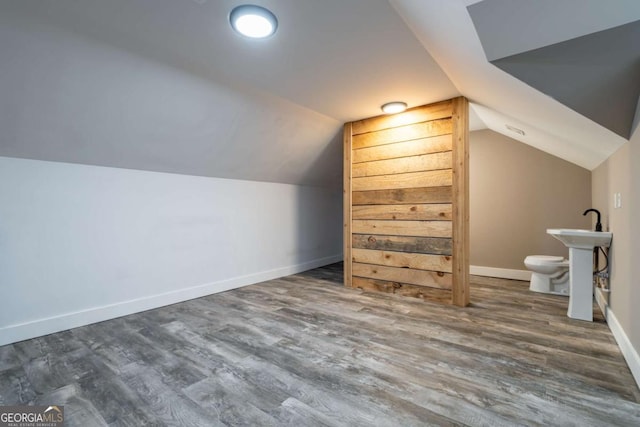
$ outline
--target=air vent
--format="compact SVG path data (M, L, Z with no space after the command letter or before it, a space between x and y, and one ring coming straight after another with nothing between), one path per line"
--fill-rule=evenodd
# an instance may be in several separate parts
M525 136L525 132L522 130L518 128L511 126L507 124L505 125L507 129L513 132L522 135L520 136Z

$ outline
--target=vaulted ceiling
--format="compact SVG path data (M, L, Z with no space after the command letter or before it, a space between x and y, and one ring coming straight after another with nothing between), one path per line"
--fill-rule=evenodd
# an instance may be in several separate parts
M527 3L528 10L515 11L509 0L253 0L273 11L279 18L278 34L260 42L243 38L232 31L226 17L241 0L24 0L0 2L0 155L176 173L310 185L341 185L341 127L344 122L380 114L380 104L401 99L412 107L464 94L473 102L472 129L487 127L592 170L626 141L636 125L633 121L639 91L637 25L640 18L640 2L629 0L602 2L598 0L542 0ZM624 85L608 64L626 70ZM632 41L614 55L608 45L619 46L630 37ZM615 93L605 109L602 102L606 93ZM524 130L524 136L509 131L507 125ZM608 33L596 43L589 34ZM581 61L590 54L602 61ZM560 60L569 60L570 73Z
M487 58L494 65L597 123L625 138L630 138L640 90L640 21L636 21L638 14L628 13L628 8L614 7L608 2L575 2L567 1L515 2L507 0L486 0L467 7L481 41ZM625 2L639 11L640 2Z

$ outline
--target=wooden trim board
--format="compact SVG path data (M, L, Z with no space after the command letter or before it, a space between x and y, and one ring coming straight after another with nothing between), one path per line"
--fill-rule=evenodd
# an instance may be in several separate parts
M452 221L425 221L363 220L352 220L351 227L351 232L355 234L377 234L403 236L436 237L450 238L452 235Z
M436 153L424 154L401 158L386 159L374 161L359 163L352 165L352 177L358 177L375 176L424 171L430 171L444 169L451 169L452 159L452 153L449 151Z
M352 272L354 276L384 280L435 288L448 289L452 289L452 275L448 273L419 270L359 263L352 263Z
M452 216L452 204L391 204L389 205L360 205L352 206L352 219L399 220L451 220Z
M453 280L455 284L452 294L452 304L459 306L466 306L470 303L469 288L469 187L468 108L468 101L461 96L452 100L452 130L453 176L452 195L453 213L452 228L453 243Z
M351 250L352 241L351 236L352 232L351 228L352 220L352 197L351 176L352 160L351 162L352 148L352 124L348 123L344 125L343 144L344 153L343 202L343 226L344 230L343 239L344 267L344 282L345 286L351 286L352 273L351 268L352 257Z
M452 251L451 242L451 238L415 237L380 235L352 234L352 247L357 248L377 250L385 250L399 252L421 253L426 254L447 255L451 255Z
M453 178L451 168L444 170L422 171L418 172L402 173L387 175L372 176L360 177L352 177L351 181L352 191L366 191L411 188L451 186Z
M399 127L372 132L353 136L352 141L352 145L353 149L357 149L406 141L448 134L452 133L452 121L448 118L431 121L412 124Z
M404 296L412 297L447 304L451 304L451 290L412 285L396 282L374 279L358 277L353 277L353 287L367 291L389 293Z
M395 189L381 190L352 192L352 201L353 205L403 204L430 203L451 203L452 197L452 186L443 186L441 187L428 187L401 189Z
M376 250L353 248L352 253L353 262L390 266L395 267L416 269L423 270L447 272L450 273L452 269L451 256L426 254L396 252L392 251Z

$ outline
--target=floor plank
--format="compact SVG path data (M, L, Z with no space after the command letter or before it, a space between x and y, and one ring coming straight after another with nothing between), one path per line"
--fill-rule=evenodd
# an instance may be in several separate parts
M64 404L68 425L90 426L141 425L206 425L323 426L504 425L623 426L640 425L640 393L603 318L597 309L593 324L566 318L567 297L530 293L526 282L471 276L471 307L452 307L386 294L371 293L342 287L342 263L307 272L10 345L0 348L0 404Z

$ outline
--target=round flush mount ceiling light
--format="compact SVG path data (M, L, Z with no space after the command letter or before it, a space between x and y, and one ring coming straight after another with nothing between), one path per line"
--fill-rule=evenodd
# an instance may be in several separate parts
M407 104L404 102L394 101L396 102L390 102L385 104L381 106L382 111L387 114L393 114L405 111L407 108Z
M262 7L254 5L242 5L234 8L231 12L229 18L230 23L233 29L244 36L252 38L265 38L274 34L278 25L277 19L272 12Z

